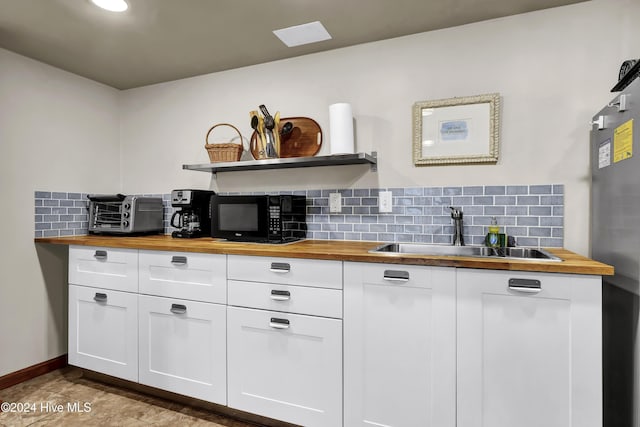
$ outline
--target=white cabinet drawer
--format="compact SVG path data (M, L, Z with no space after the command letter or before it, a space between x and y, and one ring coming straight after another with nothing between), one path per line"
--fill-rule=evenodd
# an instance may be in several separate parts
M226 404L226 306L222 305L159 297L139 295L139 326L140 330L139 363L139 383L219 404Z
M232 280L250 281L298 285L338 289L342 289L342 262L340 261L269 257L228 255L228 278Z
M600 277L596 276L554 273L549 273L518 271L508 271L465 269L458 269L458 283L464 283L464 287L469 286L473 289L474 284L482 285L491 284L497 292L508 295L547 298L570 299L576 291L580 291L580 285L584 283L600 283Z
M69 283L78 285L93 286L101 288L131 292L138 292L138 251L134 249L127 249L81 246L69 246Z
M226 300L226 255L209 254L178 252L150 251L141 250L139 254L139 292L145 294L225 304Z
M342 291L337 289L315 288L288 285L265 283L238 281L229 280L228 285L228 304L230 305L278 311L337 318L342 318Z
M233 408L309 427L342 426L342 320L233 307L227 307L228 335L228 405Z
M138 307L137 294L114 291L113 290L69 285L69 333L68 354L69 364L132 381L138 381Z
M440 268L394 264L382 264L373 263L365 264L366 268L357 269L358 277L354 279L359 283L366 283L372 285L394 285L410 286L431 287L436 280L440 280ZM455 286L455 283L451 283L450 286ZM353 275L349 276L353 279ZM348 286L347 282L344 286Z

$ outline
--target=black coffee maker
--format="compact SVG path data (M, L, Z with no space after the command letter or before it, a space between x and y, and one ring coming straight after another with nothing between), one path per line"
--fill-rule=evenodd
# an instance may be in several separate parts
M172 237L179 238L192 238L210 236L211 218L210 201L211 197L216 192L205 190L199 190L185 189L183 190L173 190L171 194L171 201L172 207L181 209L175 211L171 218L170 225L178 230L172 232Z

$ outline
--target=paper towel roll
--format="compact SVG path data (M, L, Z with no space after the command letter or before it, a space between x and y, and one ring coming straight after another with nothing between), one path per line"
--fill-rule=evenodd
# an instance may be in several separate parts
M336 103L329 106L330 134L330 154L354 154L354 149L353 115L351 105L347 103Z

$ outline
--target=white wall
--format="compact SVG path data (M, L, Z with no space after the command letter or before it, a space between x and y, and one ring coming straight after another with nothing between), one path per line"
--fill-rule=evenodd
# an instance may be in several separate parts
M34 245L34 191L114 192L120 190L120 164L118 91L94 82L26 58L0 48L0 178L2 241L0 252L0 325L2 332L0 348L0 376L50 359L66 353L67 319L66 246Z
M574 5L347 48L126 91L122 95L123 188L125 192L169 192L172 188L190 187L229 191L324 188L525 184L565 184L565 247L579 253L588 254L589 164L588 142L591 116L615 95L608 92L617 80L618 69L623 60L640 56L640 2L629 0L596 0ZM328 135L328 106L335 102L351 102L356 120L357 151L378 151L378 173L370 173L366 167L339 167L273 171L220 173L216 183L208 173L181 170L181 164L208 163L203 139L211 124L229 122L239 126L245 138L251 135L248 112L262 103L285 116L308 116L317 120ZM483 94L498 91L502 97L501 155L498 165L427 167L414 168L411 158L411 106L417 101ZM320 154L328 154L328 146L324 144Z

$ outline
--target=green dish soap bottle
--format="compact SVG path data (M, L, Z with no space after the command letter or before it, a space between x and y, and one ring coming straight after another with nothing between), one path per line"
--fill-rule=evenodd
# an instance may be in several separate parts
M486 236L485 242L486 246L494 248L500 247L500 240L499 236L500 232L500 228L498 225L496 217L492 217L491 223L488 228L488 232Z

